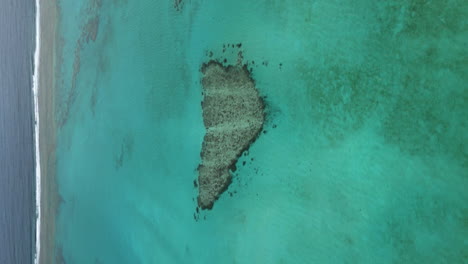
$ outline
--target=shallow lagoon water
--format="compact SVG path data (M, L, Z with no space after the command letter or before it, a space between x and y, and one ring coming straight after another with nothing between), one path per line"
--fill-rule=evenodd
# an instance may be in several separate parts
M424 262L459 263L466 259L467 215L467 157L467 55L463 52L468 38L464 18L468 13L461 1L421 3L417 1L393 1L382 3L371 1L236 1L185 1L176 9L171 1L89 1L60 1L60 37L57 112L58 124L57 177L61 199L57 224L58 259L70 263L420 263ZM232 184L216 203L212 211L195 212L197 189L193 187L204 131L201 108L200 65L213 58L235 63L239 49L249 64L258 89L267 102L267 121L265 131L239 161ZM230 46L242 42L241 49Z

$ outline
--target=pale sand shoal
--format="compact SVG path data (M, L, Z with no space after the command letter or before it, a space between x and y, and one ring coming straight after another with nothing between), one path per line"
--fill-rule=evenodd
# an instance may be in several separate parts
M38 99L40 125L39 130L39 148L41 160L41 220L40 241L41 245L39 263L42 264L50 264L54 263L55 255L55 224L56 216L59 200L55 172L56 128L54 112L55 110L55 89L54 85L55 77L54 69L55 65L56 39L56 25L58 12L56 0L40 0L41 24L40 32L41 44L40 57Z

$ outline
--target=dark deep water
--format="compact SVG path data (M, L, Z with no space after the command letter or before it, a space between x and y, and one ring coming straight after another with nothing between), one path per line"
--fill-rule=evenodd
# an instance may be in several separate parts
M17 263L32 263L34 258L35 240L35 197L34 127L33 101L32 94L33 57L35 45L35 0L0 0L0 263L4 264Z

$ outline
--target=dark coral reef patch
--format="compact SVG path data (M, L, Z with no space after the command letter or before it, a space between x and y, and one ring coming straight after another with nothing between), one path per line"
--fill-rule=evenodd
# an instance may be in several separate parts
M199 187L198 204L201 209L211 209L215 202L231 183L231 172L235 172L238 159L251 145L261 133L265 119L265 106L263 100L255 86L255 82L246 66L241 64L225 66L218 61L212 60L202 65L201 70L203 74L202 83L204 97L202 103L203 119L206 131L202 146L201 157L202 161L198 169L199 175L198 179Z

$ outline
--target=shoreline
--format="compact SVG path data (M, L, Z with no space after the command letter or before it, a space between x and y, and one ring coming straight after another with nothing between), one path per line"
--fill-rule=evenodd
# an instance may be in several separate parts
M34 260L35 264L49 263L54 263L55 247L55 221L59 198L55 175L56 124L55 119L55 56L57 8L56 4L56 0L36 0L36 49L34 54L35 62L35 68L33 77L34 85L33 90L34 94L36 126L35 124L36 148L36 206L37 210L36 231L36 251Z
M38 264L40 256L40 249L41 243L40 244L41 226L41 170L39 144L39 131L40 125L38 105L38 91L39 69L40 50L41 45L40 40L40 22L41 18L40 5L40 0L35 0L36 15L35 22L35 45L34 58L33 85L32 90L33 94L34 110L34 116L35 124L34 122L35 166L35 188L36 210L35 250L34 257L34 263Z

